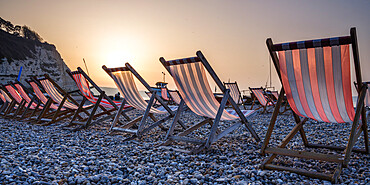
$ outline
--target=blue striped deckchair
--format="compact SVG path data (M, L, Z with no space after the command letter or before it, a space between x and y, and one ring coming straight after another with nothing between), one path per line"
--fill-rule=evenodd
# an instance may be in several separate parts
M189 153L197 153L208 148L215 142L229 133L233 131L243 124L247 127L254 138L258 141L260 140L251 125L247 120L247 117L254 115L255 111L251 110L240 110L234 100L230 98L229 89L226 89L201 52L199 50L196 57L186 58L167 61L162 57L160 59L161 62L171 75L183 100L180 104L179 109L167 134L167 141L163 145L164 147ZM173 129L179 118L183 107L185 103L196 114L207 118L205 120L176 135L173 135ZM223 93L223 98L221 104L217 101L212 92L206 76L206 69ZM211 124L211 129L205 140L189 137L185 137L207 123ZM189 150L180 150L176 148L166 146L174 142L172 141L177 141L189 143L196 145L195 149ZM235 120L240 119L241 121L234 124L217 134L218 127L221 120ZM227 100L231 103L233 110L224 110Z
M246 109L243 99L238 86L237 82L236 81L234 82L227 82L229 83L224 82L224 84L225 88L230 89L230 96L234 101L237 105L242 105L244 109Z
M282 88L262 146L261 154L271 154L261 165L261 169L283 170L308 176L337 182L343 167L347 167L350 159L350 155L352 151L369 154L370 152L367 125L364 101L368 84L362 82L357 40L356 32L356 28L351 28L349 36L294 42L279 44L273 44L271 39L267 39L267 46L282 84ZM309 143L302 127L309 118L321 122L329 122L341 124L351 122L352 126L347 146L343 147ZM277 147L268 147L269 142L283 98L284 93L286 93L287 99L292 110L296 125ZM311 171L278 165L272 164L277 155L287 156L301 158L331 162L338 164L335 170L332 174ZM332 154L326 154L303 151L298 151L285 148L289 142L299 131L305 147L333 149L341 151L342 155ZM358 99L355 111L352 100L350 64L350 45L352 45L353 54L356 76ZM356 149L352 147L363 132L365 149Z
M126 133L133 134L131 138L140 137L145 133L154 128L158 126L164 130L164 128L161 124L173 117L176 114L173 112L177 110L177 106L167 106L162 98L159 97L152 89L149 85L136 71L129 63L125 63L125 67L111 68L107 68L106 66L102 66L102 67L114 81L117 87L121 93L125 101L122 104L113 122L112 122L110 131L118 131ZM136 109L144 111L144 114L121 127L117 127L116 124L119 118L120 112L125 103L129 104ZM134 75L152 94L149 101L150 102L146 102L140 94L137 88L134 79ZM169 112L169 115L162 119L158 121L154 114L165 114ZM156 99L162 106L156 108L153 106ZM154 123L149 124L147 118L150 117ZM133 129L133 126L140 121L140 123L137 127L137 129ZM187 127L180 122L184 129Z

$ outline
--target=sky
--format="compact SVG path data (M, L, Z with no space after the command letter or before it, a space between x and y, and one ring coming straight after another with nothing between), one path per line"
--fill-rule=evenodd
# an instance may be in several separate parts
M256 1L240 0L137 0L106 0L102 1L92 0L65 0L61 1L39 0L0 0L0 17L17 25L27 25L37 32L47 42L55 45L65 62L71 70L76 70L79 66L85 69L82 58L86 60L91 78L100 86L115 87L112 79L102 70L101 66L114 67L124 66L124 63L129 62L151 86L163 79L162 71L171 89L175 88L173 81L160 63L159 58L172 59L195 56L196 50L201 50L219 77L223 81L237 81L240 89L265 86L269 75L269 55L265 42L267 38L271 38L275 43L328 37L349 35L349 30L352 26L357 28L360 58L363 80L370 81L370 20L370 1L364 0L345 1L341 0L279 0L260 0ZM276 71L272 68L272 87L281 88ZM208 78L213 88L214 83ZM140 90L144 88L139 85Z

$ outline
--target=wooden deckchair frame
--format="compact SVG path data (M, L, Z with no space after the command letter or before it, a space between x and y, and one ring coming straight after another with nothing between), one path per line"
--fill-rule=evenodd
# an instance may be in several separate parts
M200 61L206 69L219 88L223 93L223 97L221 101L220 106L217 112L215 119L210 118L206 118L202 121L196 124L182 132L175 135L173 133L175 126L179 122L180 115L183 110L185 103L186 102L182 99L175 117L166 136L166 142L163 143L162 146L164 148L192 154L197 153L210 148L211 144L215 142L238 128L243 124L245 125L251 134L255 139L259 143L260 139L256 133L253 128L239 108L235 101L231 98L229 94L230 90L225 88L225 87L212 68L204 56L201 51L197 51L196 55L200 60ZM240 118L241 122L236 123L227 128L222 131L219 130L219 125L224 108L225 109L227 101L229 102ZM201 127L208 123L212 126L211 127L209 134L206 138L206 140L202 140L191 138L186 136ZM185 150L167 146L171 144L175 141L184 142L194 144L199 146L194 149L190 150ZM172 75L168 64L166 60L162 56L159 60L169 73Z
M29 104L28 105L25 109L22 114L18 119L18 120L22 120L26 118L32 119L32 117L38 113L40 113L46 109L45 105L40 101L38 99L35 94L34 94L27 89L22 83L17 80L14 82L10 82L10 83L19 93L22 98L22 99L26 100L25 99L16 87L16 84L20 85L20 86L23 90L29 97L32 100L29 102L25 102ZM36 107L33 108L33 110L31 110L31 107L33 103L36 103ZM42 106L42 109L40 109L40 106ZM31 96L31 97L29 96L30 94Z
M27 108L26 106L27 102L26 101L19 93L19 95L21 99L19 103L14 96L6 89L6 86L10 86L12 88L18 93L17 87L16 89L12 83L13 82L8 82L8 84L4 85L3 88L4 92L8 92L7 93L11 99L15 101L16 103L12 105L12 110L8 110L10 111L6 113L5 117L11 118L19 120L22 116L22 114L21 116L22 110L24 115L28 115L31 113L28 110L29 106L33 103L28 104ZM33 102L34 100L34 99L30 101ZM18 104L17 108L16 105L16 104ZM13 114L12 112L13 110Z
M3 112L2 116L6 118L8 118L10 113L15 112L16 110L16 106L18 109L19 104L18 103L7 91L3 85L0 85L0 87L7 95L11 100L11 103L10 101L8 106L7 104L7 106L3 111Z
M238 101L236 103L237 105L241 105L245 108L243 109L246 109L245 102L244 103L243 98L242 96L238 85L236 81L234 82L223 82L224 86L226 87L228 85L234 85L234 83L236 87L238 92L237 92L239 95Z
M110 119L114 118L115 114L111 113L114 111L118 110L119 108L113 100L107 96L105 92L79 67L78 66L77 71L72 71L68 69L66 71L73 80L74 80L76 84L76 86L78 82L73 78L73 74L80 74L92 85L89 89L94 88L97 90L99 94L97 102L94 105L87 121L83 123L84 122L77 122L75 121L77 117L75 115L67 126L80 125L82 125L74 130L79 130L85 128L87 128L95 123L101 122ZM127 121L131 120L125 113L134 109L134 108L130 107L129 108L123 109L121 113ZM114 107L110 109L108 109L101 105L101 101L104 99L106 100ZM83 97L84 97L84 104L87 99L83 93L84 92L81 92ZM81 111L80 106L78 110L77 109L76 115L80 113ZM102 112L96 114L96 111L100 108ZM94 120L95 119L99 117L101 118ZM103 115L107 115L106 116L102 117ZM126 100L121 100L124 101Z
M42 111L36 117L34 114L28 119L33 123L38 124L42 124L46 122L49 122L54 123L61 120L72 116L74 111L73 109L65 109L64 107L64 110L56 108L55 110L51 107L54 102L52 98L50 97L44 97L48 99L46 100L48 101L44 102L36 96L36 93L31 84L32 83L36 84L37 88L42 92L43 89L41 84L36 80L32 77L29 79L24 80L31 86L34 91L35 97L37 97L38 101L42 103L44 107ZM50 125L50 123L46 123L46 125ZM58 119L58 115L60 116Z
M126 124L121 127L116 127L119 117L124 105L125 105L126 101L123 101L118 111L114 120L111 125L110 132L122 132L134 135L126 140L137 138L136 137L140 138L147 132L158 126L163 130L166 131L162 124L171 118L175 117L175 113L165 103L163 99L159 97L149 85L132 66L126 62L125 67L113 68L108 68L104 65L101 67L106 71L108 75L112 77L111 72L116 71L129 71L144 85L146 89L152 93L146 109L143 115L138 117ZM157 100L165 109L169 114L168 116L159 120L150 112L151 107L154 107L154 100ZM148 116L152 119L154 123L147 125ZM180 125L186 130L186 126L179 120ZM137 129L133 129L133 126L137 126ZM140 125L136 125L139 121Z
M350 28L350 36L341 37L340 45L347 44L352 44L352 49L354 60L356 75L356 80L358 84L357 91L359 95L359 98L347 146L343 147L314 144L309 143L307 140L303 125L308 119L308 118L301 119L294 111L292 111L296 124L292 131L284 138L277 148L268 147L272 132L278 115L278 111L282 103L283 96L285 92L283 86L281 89L277 104L273 113L261 150L261 154L271 154L262 164L260 168L265 169L289 171L295 173L315 178L319 178L336 182L340 174L343 167L347 167L350 159L350 155L352 151L356 152L360 152L368 154L370 153L368 134L365 108L364 107L364 101L366 89L368 88L368 84L362 82L361 70L360 65L357 38L355 28ZM277 165L272 164L273 159L278 155L325 161L337 163L338 165L333 174L327 174ZM344 151L344 157L330 154L321 154L310 152L300 151L296 151L284 148L297 132L299 132L303 141L305 147L322 148ZM276 52L284 49L279 45L274 45L270 37L266 41L269 52L273 60L275 68L281 81L282 82L278 57ZM364 133L365 150L352 148L362 132ZM322 39L321 47L330 46L335 45L325 41L330 39ZM295 44L289 44L291 49L297 49ZM362 117L362 123L359 123L360 117ZM306 45L306 48L313 48L313 45L310 47Z
M269 97L264 95L266 95L265 89L263 87L257 88L253 88L249 87L250 91L251 91L252 101L251 109L253 109L255 103L255 99L256 101L257 99L260 104L260 106L253 110L258 110L262 108L263 108L263 109L262 113L266 113L267 112L273 108L274 108L274 107L276 103ZM264 99L266 100L266 105L262 105L262 104L253 92L253 90L262 90L263 92ZM272 104L269 104L270 103Z
M42 78L38 78L35 76L32 77L32 81L36 82L40 89L44 89L44 87L42 86L40 81L44 79L44 78L50 82L59 92L63 97L62 101L60 102L56 102L52 99L50 94L49 93L50 99L49 105L45 105L49 108L52 103L56 103L59 104L58 108L53 115L51 119L47 119L43 118L47 113L47 109L41 113L37 119L40 120L35 124L41 124L41 123L46 121L47 122L42 124L43 126L47 126L64 119L71 117L71 116L76 117L82 122L87 120L89 118L84 118L79 115L80 112L84 112L86 116L90 116L90 113L86 110L93 108L93 105L87 107L83 107L84 104L86 100L84 96L83 98L84 98L81 103L78 103L70 94L73 92L68 92L61 88L53 79L52 80L48 74L44 74ZM67 100L71 101L71 103L75 104L78 108L75 110L64 106L64 104ZM70 110L72 110L70 111L63 112L62 109L63 108ZM69 112L73 112L73 111L77 111L75 112L69 115Z
M279 91L275 90L277 91L273 91L267 90L265 91L267 95L271 95L272 97L269 98L273 101L274 101L275 105L276 104L279 96ZM283 103L284 108L281 112L281 109L279 113L282 114L291 109L287 100L285 96L284 95ZM277 98L274 94L273 96L273 92L276 92L277 94Z

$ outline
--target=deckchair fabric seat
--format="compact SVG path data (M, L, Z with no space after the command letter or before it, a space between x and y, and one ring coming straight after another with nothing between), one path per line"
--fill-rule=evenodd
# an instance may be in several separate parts
M72 71L73 80L74 79L79 89L82 93L88 100L94 104L98 101L98 98L94 97L90 89L89 84L82 74L78 73L74 73L74 75ZM103 98L100 103L103 107L110 108L115 108L115 107L111 105L111 103L107 100ZM113 101L118 107L122 105L121 104L122 102L117 101ZM131 107L130 105L126 105L125 104L124 109Z
M35 93L35 94L42 103L45 104L48 102L48 98L46 97L45 96L40 89L36 83L32 81L29 81L29 85L30 84L32 88ZM49 107L55 110L57 110L59 105L57 104L52 103ZM62 111L66 109L65 108L61 108Z
M355 112L353 107L350 76L350 62L349 45L340 45L342 46L323 47L278 51L279 57L280 70L283 84L285 88L287 98L290 105L295 113L303 117L308 117L315 120L320 121L336 123L353 122Z
M40 82L42 85L44 89L51 98L56 102L62 102L63 98L64 98L63 95L60 94L51 82L47 79L44 79L40 80ZM65 107L72 109L78 109L78 106L72 103L67 100L66 100L63 105ZM85 108L90 107L87 105L85 106L82 107Z
M116 85L121 93L123 97L127 102L130 105L139 110L146 110L148 106L148 104L143 98L140 94L137 88L132 74L131 71L115 71L111 73L114 81ZM162 109L151 107L150 109L150 113L162 114L169 113L163 109ZM174 107L171 109L175 110L178 108Z
M178 63L182 65L172 65L168 67L174 79L181 96L190 109L195 113L199 115L215 119L220 103L216 99L213 94L210 88L203 65L199 62L186 63L182 61L176 61L171 63ZM240 117L232 114L231 114L224 110L220 120L234 120ZM196 61L199 59L188 59L191 61Z
M179 92L175 90L169 90L168 92L170 95L172 100L178 105L180 104L181 100L181 98Z

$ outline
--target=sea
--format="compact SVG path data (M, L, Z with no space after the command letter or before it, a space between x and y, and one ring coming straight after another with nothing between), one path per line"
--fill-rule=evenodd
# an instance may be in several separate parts
M120 91L116 88L110 87L101 87L102 90L106 92L105 93L109 96L113 96L114 98L114 95L118 93ZM146 95L145 91L141 91L139 90L140 95L145 99L143 100L149 100L149 99L148 95ZM94 89L92 89L92 91L95 95L100 94Z

